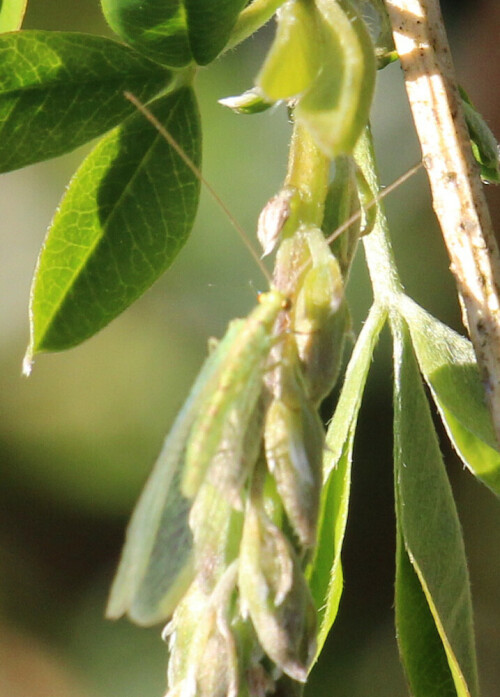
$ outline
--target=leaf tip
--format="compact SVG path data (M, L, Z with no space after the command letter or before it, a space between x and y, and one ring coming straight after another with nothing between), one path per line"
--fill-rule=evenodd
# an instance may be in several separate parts
M30 344L23 359L22 366L22 375L28 378L31 374L33 366L33 352L31 344Z

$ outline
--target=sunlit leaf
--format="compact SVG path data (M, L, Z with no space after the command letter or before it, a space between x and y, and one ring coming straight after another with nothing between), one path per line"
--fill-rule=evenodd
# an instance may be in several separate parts
M176 68L184 67L193 61L188 39L186 11L183 0L101 0L102 10L109 25L118 36L149 58L161 64Z
M408 298L403 297L401 306L408 323L420 368L429 386L448 434L459 455L471 472L500 496L500 456L490 414L485 402L484 388L479 373L474 352L470 342L433 317Z
M15 31L21 27L27 4L27 0L4 0L0 2L0 33Z
M350 476L353 445L356 425L364 388L374 349L385 320L385 313L375 305L371 311L357 341L348 366L344 383L334 416L327 432L324 462L324 481L316 556L308 571L309 584L319 615L319 625L317 655L319 655L336 616L342 590L341 550L346 526L350 488Z
M194 61L203 66L214 60L224 47L240 12L246 4L246 0L100 0L104 15L111 28L125 41L149 58L161 64L180 69Z
M33 285L31 303L31 340L29 355L44 351L56 351L75 345L97 332L143 293L170 264L187 239L197 208L199 185L197 178L173 149L141 113L136 113L103 139L85 161L74 177L53 221L39 259ZM198 114L193 92L187 87L152 102L150 109L194 162L199 163L201 139Z
M276 36L262 68L256 79L256 85L268 101L274 101L294 97L305 91L316 77L322 65L322 44L317 41L318 24L317 11L312 3L307 3L300 0L290 0L279 10Z
M170 81L170 72L145 59L127 47L105 38L83 34L63 32L23 31L0 36L0 171L7 171L68 152L112 128L134 111L134 106L124 98L123 92L128 90L142 100L150 99Z
M364 21L349 3L341 1L317 0L320 19L318 40L322 42L322 66L317 78L298 102L295 112L296 119L305 125L311 133L317 144L329 158L351 153L368 120L375 82L376 64L373 44Z
M455 690L458 697L474 696L478 694L471 603L468 574L462 537L451 489L447 478L407 326L400 318L393 323L395 343L394 432L396 510L401 537L399 562L405 564L401 544L417 577L442 644ZM446 682L443 678L443 652L427 652L427 661L415 658L422 645L421 629L418 620L423 614L420 595L414 590L416 581L405 568L398 570L397 615L399 623L397 629L400 649L414 697L442 696L455 693L446 691ZM443 692L428 691L429 685L438 682L443 683ZM429 648L436 642L432 638ZM415 611L415 621L410 620Z

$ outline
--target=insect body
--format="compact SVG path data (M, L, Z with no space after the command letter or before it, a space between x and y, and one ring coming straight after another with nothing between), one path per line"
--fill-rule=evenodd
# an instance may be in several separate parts
M231 322L225 335L207 359L182 409L174 423L131 519L118 571L112 589L107 610L108 617L117 618L126 612L138 623L146 625L161 621L169 617L190 583L194 573L193 538L189 525L189 514L194 496L202 483L210 463L221 449L241 450L247 427L252 417L261 392L265 364L273 343L273 326L280 312L287 307L285 296L276 289L261 295L259 304L246 319L238 319ZM236 414L241 421L231 443L226 439L228 419Z

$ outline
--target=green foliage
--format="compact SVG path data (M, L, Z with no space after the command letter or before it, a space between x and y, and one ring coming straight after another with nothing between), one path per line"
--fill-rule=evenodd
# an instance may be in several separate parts
M136 113L107 135L90 154L74 177L49 230L34 277L31 302L31 338L29 357L40 351L56 351L73 346L98 331L145 291L169 265L184 243L191 228L198 202L199 182L173 149L141 114ZM200 136L196 104L191 89L183 88L151 103L152 114L167 126L192 159L200 162Z
M400 321L394 321L395 347L394 420L394 452L396 512L401 539L398 559L406 566L402 547L418 579L443 647L458 697L466 697L478 694L469 581L462 536L450 486L444 469L437 439L415 359L407 327ZM396 592L396 611L403 621L397 625L399 639L413 694L417 697L427 697L430 684L441 685L443 680L442 652L438 651L427 657L425 671L421 665L415 669L415 656L419 662L422 654L413 649L413 641L420 642L420 627L407 619L414 602L421 608L421 602L416 591L411 592L404 587L406 578L414 587L416 579L409 580L410 573L407 569L400 572ZM448 689L443 688L434 694L455 694Z
M274 690L278 674L284 673L283 694L296 694L324 645L337 613L342 591L341 551L347 523L355 432L366 380L379 334L388 320L395 346L394 419L394 471L397 533L396 622L400 653L414 697L474 697L478 695L468 574L460 528L423 385L424 378L454 447L471 473L500 495L500 455L471 344L423 310L404 294L391 250L367 125L377 69L395 58L382 0L287 0L279 10L277 32L252 89L223 103L240 113L255 114L284 99L295 122L289 167L281 192L268 203L258 226L266 255L279 244L271 289L246 319L235 320L206 361L171 430L131 520L107 612L114 619L126 613L139 624L154 624L173 615L169 679L172 696L188 681L200 687L200 694L253 694L251 684ZM34 31L0 35L0 172L57 156L104 134L73 177L50 226L34 275L30 309L31 338L24 371L37 353L70 348L95 334L147 290L172 262L188 236L198 207L201 127L193 85L196 66L209 64L249 26L262 24L280 3L269 0L180 0L100 0L109 25L128 46L90 35ZM373 305L349 360L338 402L325 437L317 408L337 379L351 320L344 293L359 239L363 234L374 294ZM484 178L498 182L498 147L491 133L464 93L464 107L474 152ZM0 4L0 29L15 29L21 23L25 2ZM367 5L378 19L378 29L370 34L359 8ZM125 93L148 105L138 112ZM328 182L332 160L336 174Z
M385 321L385 315L378 307L373 307L354 348L346 373L340 398L326 436L326 450L324 460L324 484L322 496L317 548L314 561L308 570L308 578L319 616L319 627L317 653L319 655L336 617L342 591L342 581L341 552L347 520L350 489L351 471L355 431L364 388L378 337Z
M245 0L163 0L101 0L103 12L111 28L124 40L150 59L173 68L185 67L193 61L204 66L214 60L224 47L240 11L245 4Z
M68 152L109 130L135 111L133 106L124 99L123 92L129 90L141 99L147 100L169 83L170 73L120 44L100 37L74 33L59 32L25 31L0 36L0 172L12 170Z
M7 2L4 1L0 3L0 33L14 31L19 29L22 23L27 4L27 0L11 0Z

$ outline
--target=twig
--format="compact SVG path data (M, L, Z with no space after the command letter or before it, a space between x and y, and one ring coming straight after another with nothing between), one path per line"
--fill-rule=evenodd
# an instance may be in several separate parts
M500 258L477 166L473 158L448 44L438 0L385 0L392 25L395 43L405 76L406 87L431 187L434 207L448 251L462 304L464 322L468 328L482 375L497 437L500 443L500 305L499 296Z

